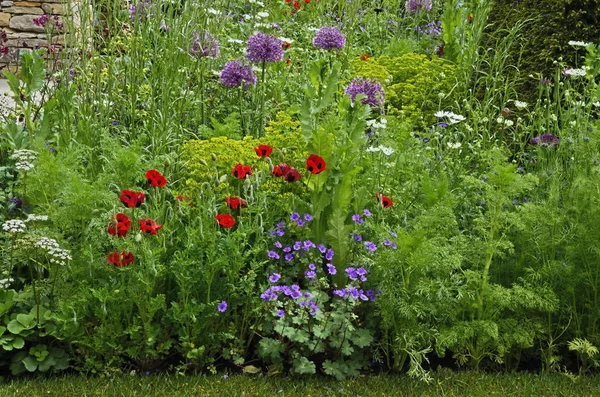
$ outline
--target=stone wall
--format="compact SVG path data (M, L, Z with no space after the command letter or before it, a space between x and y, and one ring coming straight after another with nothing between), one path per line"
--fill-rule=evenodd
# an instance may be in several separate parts
M8 53L0 55L0 69L7 68L14 70L19 59L19 52L48 46L46 28L39 25L39 18L44 15L48 16L48 24L52 25L56 17L60 24L67 8L64 0L40 0L32 1L0 0L0 31L5 30L8 41L3 42L0 38L0 45L4 48L8 47ZM60 48L64 43L64 36L62 32L54 26L52 30L54 33L50 45ZM34 19L38 19L36 24Z

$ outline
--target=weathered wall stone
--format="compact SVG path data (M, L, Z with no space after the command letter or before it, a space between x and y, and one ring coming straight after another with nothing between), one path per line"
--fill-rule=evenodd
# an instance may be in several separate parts
M44 32L47 30L42 26L36 25L33 20L40 17L37 15L19 15L11 17L9 23L9 27L18 31L40 32Z

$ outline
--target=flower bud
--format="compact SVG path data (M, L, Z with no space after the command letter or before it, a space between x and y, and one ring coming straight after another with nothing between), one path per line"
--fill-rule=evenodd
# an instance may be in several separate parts
M199 162L201 164L205 166L206 166L208 165L206 161L204 159L200 159Z
M171 164L170 160L167 158L164 163L165 168L169 168Z
M507 118L508 117L510 113L510 109L506 107L502 109L501 113L504 118Z
M142 234L138 232L135 237L135 241L138 243L140 243L142 240Z
M211 156L212 160L216 162L217 161L217 157L215 153L211 153Z

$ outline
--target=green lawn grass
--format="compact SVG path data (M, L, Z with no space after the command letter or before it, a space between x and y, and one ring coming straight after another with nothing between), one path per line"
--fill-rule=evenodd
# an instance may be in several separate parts
M14 380L0 385L0 397L16 396L59 396L63 397L78 396L225 396L368 396L522 396L530 397L545 396L600 396L600 375L580 377L573 379L562 374L538 375L528 373L510 374L489 374L473 372L453 372L445 370L433 374L433 381L427 384L403 375L370 375L339 382L329 378L313 377L303 379L293 378L233 375L226 378L222 375L216 376L173 376L158 375L103 377L88 378L81 376L72 376Z

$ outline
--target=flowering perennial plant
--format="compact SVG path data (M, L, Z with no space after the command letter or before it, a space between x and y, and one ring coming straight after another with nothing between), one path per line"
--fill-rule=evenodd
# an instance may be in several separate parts
M351 83L346 87L345 92L346 95L350 95L352 101L354 102L357 95L365 95L361 102L366 105L370 105L372 107L381 109L384 102L384 90L380 83L373 79L366 79L361 77L357 77L351 81Z
M265 63L278 62L282 60L284 55L283 46L283 42L275 37L261 32L259 32L248 39L246 56L251 62L258 63Z
M317 32L313 40L313 45L319 49L328 50L340 50L344 48L346 44L346 39L343 33L336 27L321 27Z

